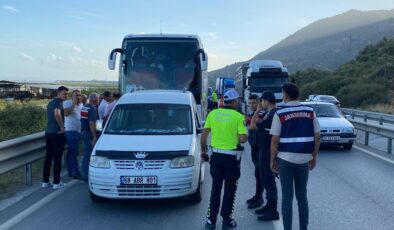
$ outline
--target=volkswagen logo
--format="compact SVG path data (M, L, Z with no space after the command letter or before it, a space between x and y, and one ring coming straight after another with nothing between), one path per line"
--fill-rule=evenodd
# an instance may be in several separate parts
M139 170L143 170L144 169L144 165L143 161L137 161L135 165L135 168Z

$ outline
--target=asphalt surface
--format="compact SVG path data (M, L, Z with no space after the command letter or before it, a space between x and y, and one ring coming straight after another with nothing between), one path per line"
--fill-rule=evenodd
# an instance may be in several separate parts
M310 173L308 189L310 212L310 220L309 229L329 230L336 229L394 229L394 164L362 152L356 147L350 151L334 148L326 148L320 151L317 168ZM209 174L209 167L206 167L206 174L204 186L204 197L201 203L193 205L182 199L131 201L112 201L99 204L92 203L89 198L87 184L75 183L53 199L30 214L18 220L12 229L156 229L204 229L204 219L207 209L211 182ZM275 227L273 222L259 222L252 210L247 209L245 201L254 194L253 169L249 154L245 154L242 163L242 173L236 198L236 204L235 217L239 225L237 229L280 229L281 222L277 222ZM49 189L41 189L12 206L0 212L0 230L6 221L54 193ZM296 201L294 201L293 221L294 229L298 229L298 217ZM279 197L281 197L279 183L278 181ZM221 222L216 226L220 229Z

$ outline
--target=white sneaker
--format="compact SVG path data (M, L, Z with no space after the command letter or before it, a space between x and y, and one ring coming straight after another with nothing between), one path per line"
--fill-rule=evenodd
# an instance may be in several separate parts
M51 186L51 184L49 181L48 183L44 182L42 184L42 188L47 188Z
M60 182L57 184L53 184L53 189L58 189L62 188L66 186L66 183Z

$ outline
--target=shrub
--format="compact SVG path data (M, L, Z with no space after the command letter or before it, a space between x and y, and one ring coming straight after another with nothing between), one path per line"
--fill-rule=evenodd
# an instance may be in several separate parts
M0 110L0 141L2 141L30 134L37 132L43 131L46 125L47 117L45 109L39 106L25 105L7 104L3 110Z

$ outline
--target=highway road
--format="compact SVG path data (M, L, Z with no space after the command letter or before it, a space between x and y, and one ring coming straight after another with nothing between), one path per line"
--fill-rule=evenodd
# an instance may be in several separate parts
M112 201L99 204L92 203L89 198L87 184L82 184L78 181L71 181L66 189L54 191L50 189L39 189L34 193L0 212L0 229L68 229L153 229L175 229L179 230L204 229L204 219L207 209L211 182L207 166L204 187L204 197L201 203L193 205L189 204L183 199L131 201ZM366 229L394 229L394 160L383 153L377 153L377 150L364 150L361 145L357 145L350 151L334 148L325 148L320 151L317 168L310 173L308 191L310 210L310 229L328 230L339 229L359 230ZM242 161L242 173L236 198L236 206L235 217L239 225L238 229L282 229L280 221L270 222L259 222L252 210L248 210L245 201L254 193L253 169L249 154L246 154ZM294 229L298 229L297 208L294 202ZM375 157L371 153L382 157L383 159Z

